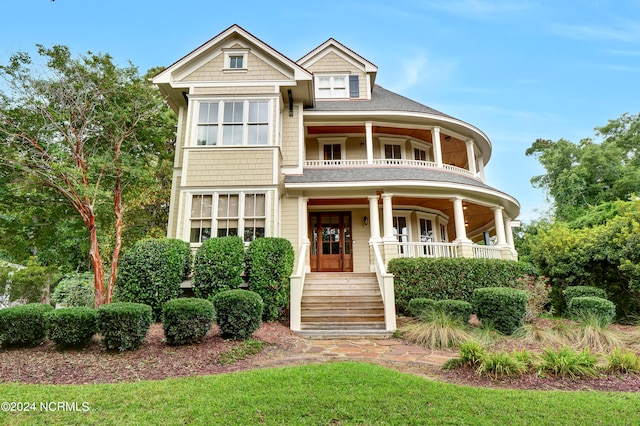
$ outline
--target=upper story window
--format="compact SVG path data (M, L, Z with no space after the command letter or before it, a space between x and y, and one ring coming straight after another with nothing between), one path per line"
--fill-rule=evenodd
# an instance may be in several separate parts
M221 100L219 101L202 101L198 103L197 128L196 145L203 146L208 145L212 146L255 145L269 145L269 110L270 100Z
M315 76L316 98L323 99L336 99L359 98L359 78L357 75L341 74L323 74Z
M401 145L397 144L386 144L385 143L384 148L385 159L401 159L402 157L402 149Z
M247 71L248 53L248 49L230 49L224 51L224 71L240 71L238 70Z

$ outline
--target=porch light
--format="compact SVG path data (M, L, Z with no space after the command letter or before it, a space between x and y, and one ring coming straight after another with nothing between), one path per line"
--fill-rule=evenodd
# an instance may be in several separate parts
M366 216L363 217L363 222L364 226L368 226L369 220L368 222L368 217Z

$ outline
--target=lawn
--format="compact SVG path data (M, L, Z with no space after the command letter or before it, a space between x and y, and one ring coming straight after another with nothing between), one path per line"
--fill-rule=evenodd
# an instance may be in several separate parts
M640 393L621 393L499 390L451 385L391 370L374 364L354 363L322 364L249 371L222 375L117 384L85 385L38 385L0 384L0 401L36 402L36 410L29 412L0 412L0 424L99 424L103 425L144 424L164 425L193 424L359 425L482 424L490 425L529 424L595 425L640 424ZM78 411L40 411L39 402L76 402ZM89 411L82 412L84 402Z

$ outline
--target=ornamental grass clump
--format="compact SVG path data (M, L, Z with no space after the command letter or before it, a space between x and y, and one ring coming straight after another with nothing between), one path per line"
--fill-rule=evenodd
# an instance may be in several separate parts
M16 306L10 308L0 309L0 347L8 347L12 346L19 347L35 346L41 344L46 337L47 327L47 315L53 308L47 304L33 303L24 305Z
M422 315L420 320L409 323L402 329L403 336L409 340L431 349L435 348L456 347L461 343L472 338L460 318L454 316L442 310L428 311L427 313Z
M162 320L164 333L168 344L173 345L180 345L191 344L205 337L210 329L215 318L215 312L212 302L206 299L190 298L172 299L163 305Z
M579 352L569 347L564 347L558 350L550 349L545 349L540 356L540 362L538 365L539 374L547 373L556 376L575 378L584 376L589 377L596 377L598 374L596 367L597 358L586 348Z
M528 371L528 365L520 358L504 351L487 353L481 360L476 370L476 374L491 377L496 379L503 376L511 377L520 376Z
M601 315L589 311L577 313L574 318L578 323L574 328L572 336L574 345L580 348L587 348L599 352L607 351L620 346L623 344L623 337L618 333L610 328L608 325L604 325L606 321L603 322Z
M604 367L605 371L615 374L622 373L620 374L633 373L635 374L640 373L640 357L635 352L628 350L623 351L621 348L617 347L611 351L608 355L604 355L607 361Z
M51 311L48 315L48 335L58 349L77 348L87 347L92 341L93 336L97 331L97 312L95 309L86 307L70 307L68 308L62 308Z

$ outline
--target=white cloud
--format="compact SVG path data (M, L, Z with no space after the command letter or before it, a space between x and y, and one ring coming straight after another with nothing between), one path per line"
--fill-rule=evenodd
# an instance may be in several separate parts
M400 69L398 74L392 77L389 89L395 92L404 93L415 87L433 87L449 80L455 69L455 63L442 60L434 60L429 57L426 52L422 50L414 53L402 55L403 59L400 64Z

